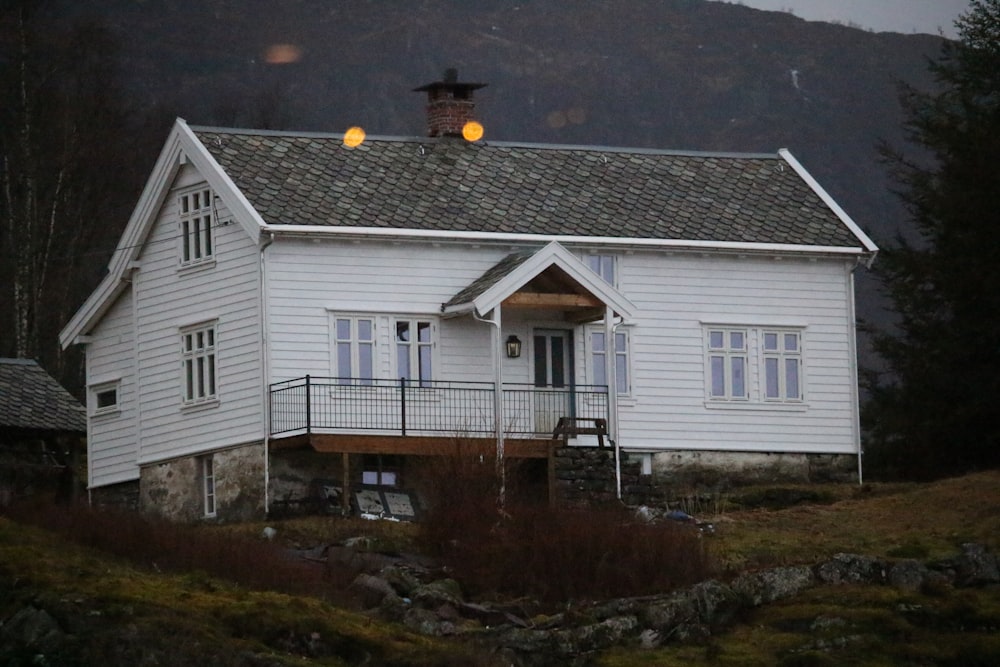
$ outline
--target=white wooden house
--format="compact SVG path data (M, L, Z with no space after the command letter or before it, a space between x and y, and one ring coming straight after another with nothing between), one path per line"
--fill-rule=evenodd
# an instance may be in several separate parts
M141 507L178 517L255 515L294 492L304 478L392 483L393 477L361 455L422 455L454 451L456 443L491 456L548 458L560 417L569 446L596 445L598 438L641 461L647 473L665 474L675 462L839 459L861 474L853 272L873 259L877 248L791 154L734 154L469 141L457 136L472 113L472 85L448 79L427 86L429 137L369 137L356 147L345 145L344 135L199 127L176 121L101 283L61 333L62 345L85 345L89 394L89 485L93 493L138 493Z

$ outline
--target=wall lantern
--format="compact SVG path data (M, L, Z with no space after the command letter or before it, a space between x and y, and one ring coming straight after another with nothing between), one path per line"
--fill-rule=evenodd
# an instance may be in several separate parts
M516 335L510 335L506 341L506 353L508 358L520 358L522 343Z

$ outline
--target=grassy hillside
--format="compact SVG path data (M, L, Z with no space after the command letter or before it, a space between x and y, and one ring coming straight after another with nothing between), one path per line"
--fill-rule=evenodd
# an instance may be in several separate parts
M251 590L209 576L202 570L171 575L147 557L142 566L0 517L0 664L84 665L88 664L339 665L494 665L462 640L429 639L312 597ZM888 586L845 586L813 588L794 598L755 609L728 631L699 641L655 650L627 646L593 657L593 665L873 665L922 664L967 666L1000 664L1000 590L996 587L957 589L944 586L911 594ZM726 572L795 563L812 563L840 552L932 561L954 555L962 543L976 541L1000 551L1000 472L988 472L924 485L844 486L747 490L714 503L717 530L709 545ZM353 523L329 518L276 524L280 533L302 545L326 543L360 531L391 542L391 524ZM259 532L259 526L198 528L233 541ZM804 497L814 500L782 509L727 509ZM412 527L402 527L401 544L412 545Z

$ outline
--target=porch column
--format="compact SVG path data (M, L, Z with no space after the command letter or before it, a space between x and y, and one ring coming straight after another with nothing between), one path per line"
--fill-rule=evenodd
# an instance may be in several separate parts
M613 441L615 460L616 496L619 500L622 496L620 450L618 444L618 399L617 395L616 348L614 319L615 315L613 308L606 305L604 319L605 353L605 375L608 385L608 437Z
M502 330L501 307L499 303L493 310L494 335L493 339L494 365L494 381L495 385L494 398L494 410L496 441L496 465L499 484L498 497L498 505L502 508L505 503L504 429L503 410L503 396L502 392L503 380L502 368L504 352L504 345L502 339Z

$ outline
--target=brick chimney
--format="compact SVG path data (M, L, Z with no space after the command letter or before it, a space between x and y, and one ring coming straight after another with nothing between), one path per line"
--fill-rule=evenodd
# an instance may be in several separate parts
M488 85L481 83L468 83L458 82L457 69L449 68L444 75L444 79L414 89L415 93L426 91L428 100L427 111L428 137L447 136L462 136L462 129L468 121L474 120L474 111L473 92Z

